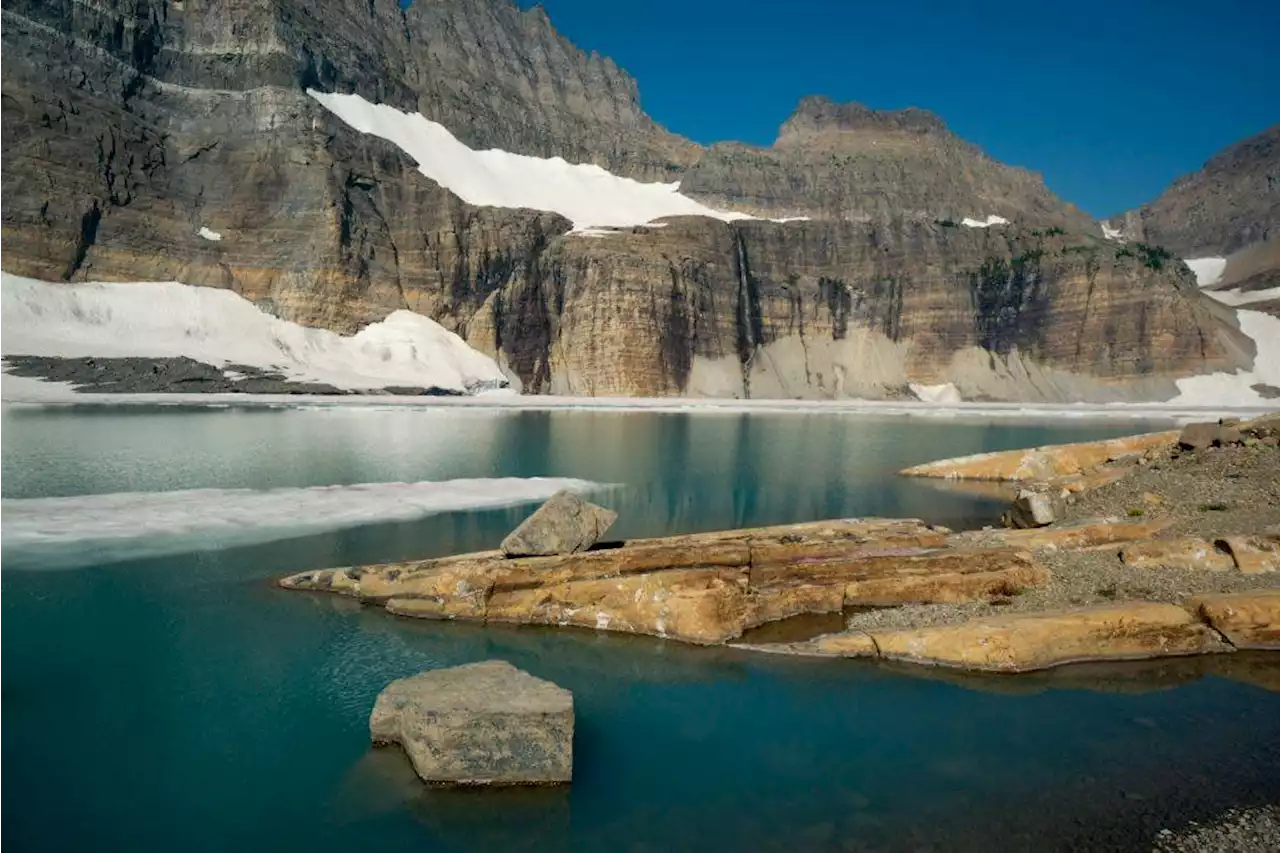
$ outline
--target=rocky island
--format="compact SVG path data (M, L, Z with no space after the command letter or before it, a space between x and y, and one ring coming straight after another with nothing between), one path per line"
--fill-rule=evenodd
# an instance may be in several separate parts
M570 519L593 535L569 537L574 549L541 556L512 556L510 549L414 562L304 572L279 581L284 588L347 594L401 616L590 628L794 655L879 658L976 670L1021 672L1081 661L1122 660L1280 647L1280 415L1240 423L1231 421L1127 438L945 460L905 470L903 475L1017 484L1014 508L1042 502L1044 513L1009 513L1006 528L956 532L915 519L846 519L591 545L603 530L592 512L577 511ZM814 614L842 614L843 630L785 642L750 642L752 628Z

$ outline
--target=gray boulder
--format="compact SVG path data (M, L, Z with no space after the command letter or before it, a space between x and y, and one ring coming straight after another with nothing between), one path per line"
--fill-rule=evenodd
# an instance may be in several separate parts
M1052 524L1060 517L1062 509L1062 499L1047 493L1027 490L1021 490L1004 517L1006 526L1017 529L1037 528Z
M503 552L510 557L559 555L574 553L588 549L598 541L618 517L616 512L587 502L572 492L560 491L555 494L505 538L500 545Z
M501 786L557 784L571 782L574 715L571 692L522 671L504 661L495 660L427 672L392 682L379 694L370 717L370 734L375 745L398 744L404 749L419 777L430 784L446 786Z

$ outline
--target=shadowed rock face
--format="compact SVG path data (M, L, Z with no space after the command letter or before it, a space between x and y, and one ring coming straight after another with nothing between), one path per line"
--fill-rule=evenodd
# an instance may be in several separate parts
M111 4L6 0L3 15L3 268L46 280L172 280L231 289L287 320L350 333L403 307L431 317L500 361L528 392L776 397L909 397L908 384L954 382L966 399L1096 400L1169 397L1173 376L1234 369L1252 358L1238 334L1197 295L1185 270L1145 267L1085 234L1085 218L1053 197L1036 175L993 162L922 110L885 113L807 98L769 150L724 145L705 150L664 130L640 110L634 81L605 58L583 54L558 35L540 9L523 12L504 0L439 0L402 9L392 0L173 2L142 0ZM570 222L553 213L473 207L428 179L393 144L355 132L305 94L308 87L357 93L438 120L469 145L594 163L645 180L682 180L685 192L737 209L813 217L800 223L682 219L593 239L569 234ZM1014 225L974 230L934 222L995 214ZM216 243L197 236L202 226L223 235Z

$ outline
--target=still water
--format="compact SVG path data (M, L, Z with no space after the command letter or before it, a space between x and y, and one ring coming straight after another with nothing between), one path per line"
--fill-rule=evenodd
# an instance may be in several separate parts
M3 842L15 850L718 851L1147 849L1157 829L1280 796L1280 696L1257 685L1280 681L1272 659L1244 656L1088 669L1076 667L1019 679L966 677L852 661L788 660L587 631L484 627L393 619L343 599L279 591L272 579L309 568L425 556L491 547L528 511L528 505L448 512L412 521L378 522L385 495L377 489L350 495L366 509L362 526L319 530L285 511L240 523L257 529L252 546L214 529L192 540L201 549L142 558L143 550L94 539L72 560L53 560L32 537L3 554ZM213 496L223 505L248 488L304 497L319 486L566 476L608 486L594 496L621 512L615 534L627 537L857 515L910 515L957 527L990 523L1000 505L891 475L903 466L941 456L1119 434L1162 424L927 420L859 416L307 409L4 409L2 494L7 518L32 499L65 498L58 511L136 543L183 524L198 528ZM388 681L423 669L499 657L574 691L577 713L575 782L568 790L451 793L423 789L396 752L369 750L366 723L375 695ZM185 495L158 518L108 496L177 490Z

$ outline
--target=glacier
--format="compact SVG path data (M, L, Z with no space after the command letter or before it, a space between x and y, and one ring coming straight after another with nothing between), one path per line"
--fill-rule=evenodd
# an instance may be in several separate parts
M109 283L51 283L4 273L0 275L1 349L3 354L63 357L187 357L216 367L237 364L278 371L294 381L323 382L345 390L374 390L395 385L431 387L464 393L505 386L508 381L494 360L470 347L463 339L424 316L402 309L348 337L327 330L304 327L269 315L233 291L167 282Z

